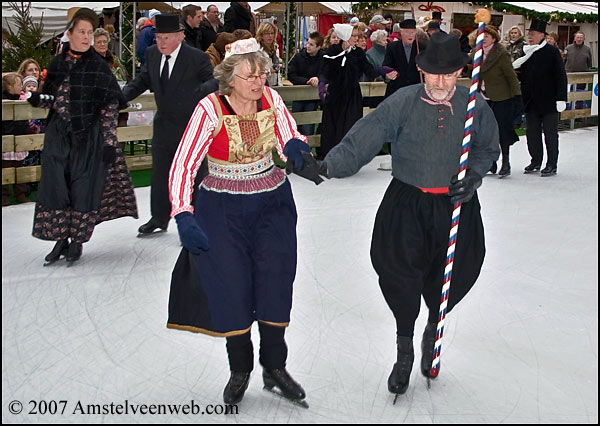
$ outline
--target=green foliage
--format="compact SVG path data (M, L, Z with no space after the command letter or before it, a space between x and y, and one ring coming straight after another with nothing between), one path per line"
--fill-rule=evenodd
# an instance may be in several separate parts
M7 25L6 35L8 36L3 44L2 55L2 68L3 72L16 71L23 60L30 58L36 59L42 69L47 67L53 57L52 50L52 42L42 45L43 35L43 14L39 24L33 21L30 14L31 3L19 2L9 2L10 7L15 11L14 19L17 29L16 35Z

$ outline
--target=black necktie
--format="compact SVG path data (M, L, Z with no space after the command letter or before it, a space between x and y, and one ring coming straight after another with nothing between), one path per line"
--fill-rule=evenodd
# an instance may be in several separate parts
M171 56L170 55L166 55L166 59L160 76L160 83L161 81L162 90L165 91L167 87L169 79L169 60Z

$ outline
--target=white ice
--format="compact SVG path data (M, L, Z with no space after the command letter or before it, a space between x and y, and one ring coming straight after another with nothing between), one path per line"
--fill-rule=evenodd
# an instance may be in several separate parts
M291 179L298 210L298 264L291 323L286 335L289 351L287 368L306 390L309 409L300 408L263 390L256 326L253 333L256 363L250 385L236 415L155 415L129 414L82 415L75 404L189 404L192 399L200 406L222 404L222 392L229 375L224 339L166 329L170 273L181 248L174 221L166 234L143 239L136 238L137 228L149 218L149 188L136 189L140 220L126 218L99 225L76 265L68 268L62 263L43 268L43 259L54 244L32 238L33 203L2 208L2 422L240 423L598 423L598 132L596 127L560 133L559 175L547 178L521 173L529 159L524 138L512 148L512 175L504 180L488 174L480 191L488 252L478 284L447 318L440 375L429 390L419 371L420 343L425 317L423 308L415 329L416 358L409 389L393 406L386 382L395 358L395 321L382 296L368 255L375 212L390 180L390 173L376 170L383 157L378 157L351 178L327 181L319 186L293 175ZM67 401L58 405L58 414L31 414L34 401ZM24 406L21 414L12 414L18 407L17 400Z

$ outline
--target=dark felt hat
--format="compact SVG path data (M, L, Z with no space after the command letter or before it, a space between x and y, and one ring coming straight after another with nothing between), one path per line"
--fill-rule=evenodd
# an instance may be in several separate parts
M180 24L180 20L179 15L175 14L161 14L155 16L156 21L155 24L155 33L174 33L183 31L183 27Z
M426 50L422 51L417 55L416 60L417 65L424 71L433 74L448 74L457 71L466 65L469 60L469 55L461 51L459 37L441 32L436 32L430 39Z
M438 11L434 11L433 13L432 11L432 19L437 19L441 20L442 18L442 13Z
M87 21L91 21L94 30L98 27L99 23L99 18L97 14L92 10L85 7L81 7L73 13L72 18L68 22L67 29L71 29L74 25L76 18L82 18Z
M416 29L416 21L413 19L404 19L400 24L400 28L407 29Z
M530 27L528 30L538 31L547 35L546 29L547 23L544 21L533 19Z

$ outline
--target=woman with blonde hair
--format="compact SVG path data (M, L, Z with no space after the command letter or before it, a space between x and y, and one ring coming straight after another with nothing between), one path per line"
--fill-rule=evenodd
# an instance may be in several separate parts
M510 27L508 34L508 43L506 47L511 57L512 62L521 57L524 56L525 39L521 30L517 25Z
M333 45L339 44L341 40L340 39L339 37L335 32L333 27L328 30L328 31L325 37L323 45L323 50L326 50Z
M269 58L270 62L268 70L269 70L270 74L267 81L270 87L280 86L279 72L280 68L280 59L278 55L278 49L276 41L276 38L278 30L276 26L269 22L262 22L260 25L256 33L256 40L261 47L261 50L265 52Z
M35 59L31 58L26 58L28 59L23 60L18 69L17 73L24 77L31 75L38 79L38 90L41 91L43 84L43 79L42 70L39 64Z

